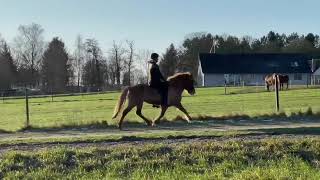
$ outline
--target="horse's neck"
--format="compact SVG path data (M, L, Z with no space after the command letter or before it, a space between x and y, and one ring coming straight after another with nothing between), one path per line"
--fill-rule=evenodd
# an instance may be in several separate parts
M169 92L170 90L170 89L175 92L176 95L180 95L181 96L184 90L183 88L178 87L170 85L169 88Z

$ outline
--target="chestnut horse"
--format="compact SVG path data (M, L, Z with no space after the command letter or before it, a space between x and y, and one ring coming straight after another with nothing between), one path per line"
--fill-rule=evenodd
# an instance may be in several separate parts
M189 73L178 73L168 78L169 87L168 90L168 106L161 106L161 113L153 122L142 115L142 111L143 103L144 102L151 104L155 104L160 105L160 96L157 90L148 86L149 85L141 84L134 86L125 88L122 92L115 108L114 114L112 118L116 118L125 103L126 99L128 101L127 106L123 111L120 119L118 125L121 130L122 128L122 124L125 117L132 109L132 108L136 107L136 114L140 117L150 126L154 126L164 115L169 106L173 106L177 108L185 114L189 123L191 118L186 109L182 106L181 102L183 90L187 90L190 95L195 95L194 81L192 75Z
M288 89L289 80L289 76L287 75L273 73L273 74L266 75L265 78L265 82L267 90L269 91L269 87L275 85L275 77L273 76L278 75L279 78L280 90L284 90L283 89L284 84L287 84L286 89Z

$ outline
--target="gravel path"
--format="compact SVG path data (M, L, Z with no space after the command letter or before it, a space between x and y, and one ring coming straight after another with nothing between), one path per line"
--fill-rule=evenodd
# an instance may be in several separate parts
M320 127L320 120L315 119L311 120L306 119L300 120L275 120L270 119L266 120L241 120L207 121L194 121L190 125L183 122L169 124L169 123L162 124L157 127L150 128L142 126L136 127L129 127L124 131L120 131L114 128L102 129L92 129L88 128L76 129L67 129L47 131L30 131L14 133L4 133L0 134L0 140L4 141L12 139L21 141L20 143L12 145L8 144L4 144L0 145L0 154L5 152L14 150L29 151L41 150L48 148L54 148L63 146L72 148L95 147L106 147L129 144L136 145L151 143L163 143L167 144L182 143L204 142L209 141L225 141L258 140L270 138L320 138L320 133L307 134L309 133L301 134L275 134L265 131L266 129L289 128L309 128ZM101 140L97 142L69 142L63 143L53 142L37 143L29 144L23 143L23 140L32 138L36 139L57 138L61 138L66 137L70 138L88 136L104 136L108 135L135 136L143 134L152 133L186 131L186 130L199 131L208 131L253 130L258 132L245 135L238 135L234 137L218 137L214 136L188 137L171 137L166 139L162 138L137 138L117 140Z

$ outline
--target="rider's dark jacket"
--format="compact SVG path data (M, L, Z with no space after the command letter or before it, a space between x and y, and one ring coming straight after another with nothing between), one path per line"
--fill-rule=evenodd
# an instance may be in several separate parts
M150 77L149 80L149 86L154 88L158 88L164 83L162 82L166 82L165 78L163 76L160 71L158 64L155 63L157 62L155 62L151 60L151 61L148 62L152 65L151 66L149 72Z
M157 89L161 96L161 100L160 104L163 105L167 105L168 93L168 83L161 73L159 67L156 62L157 61L152 60L148 62L152 65L151 66L149 72L150 77L149 78L149 86L153 88Z

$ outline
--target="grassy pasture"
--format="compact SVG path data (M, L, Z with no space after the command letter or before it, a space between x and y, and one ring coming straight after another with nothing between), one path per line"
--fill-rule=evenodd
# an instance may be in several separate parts
M30 104L30 121L32 126L39 127L55 127L71 125L84 125L104 122L108 124L114 124L117 122L111 118L114 106L120 94L116 92L102 94L88 95L68 96L54 97L52 103L51 97L39 98L32 98L29 100ZM229 116L240 114L245 114L251 116L258 116L264 114L270 114L274 112L274 92L265 92L262 87L233 87L227 89L227 95L224 95L224 88L218 87L216 88L198 88L196 96L190 96L186 94L182 101L186 108L193 117L201 116L210 116L214 117ZM280 101L281 111L290 114L291 112L306 111L309 106L314 111L320 111L320 89L314 88L308 89L297 89L280 92ZM0 102L0 129L12 131L20 129L24 126L25 118L25 103L24 99L6 99ZM151 105L145 104L143 110L144 115L152 119L158 115L159 109L152 108ZM174 108L170 108L164 118L170 120L182 115L182 113ZM134 110L125 118L132 122L143 122L135 114Z
M167 144L163 143L154 144L150 143L134 145L130 144L125 144L111 147L93 148L63 148L46 149L36 152L22 152L14 151L8 152L0 156L0 178L9 179L56 179L320 179L320 142L319 138L268 138L260 140L228 140L216 142L214 141L193 141Z

